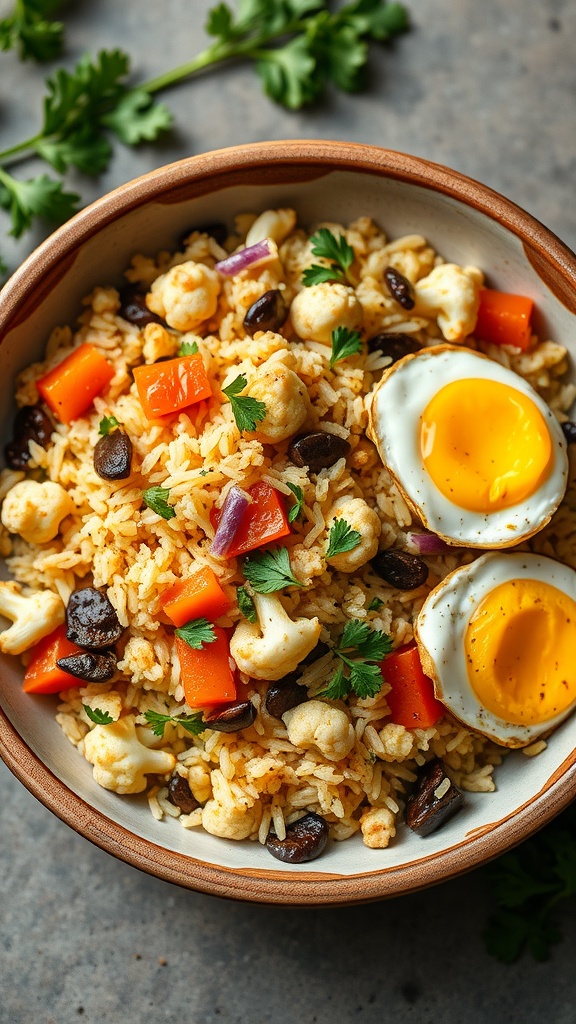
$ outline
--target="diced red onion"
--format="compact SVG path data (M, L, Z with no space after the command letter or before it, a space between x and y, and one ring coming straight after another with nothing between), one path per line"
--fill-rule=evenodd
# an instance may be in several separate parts
M416 550L419 554L430 555L445 554L451 550L450 546L440 537L433 533L421 533L409 532L407 535L408 544Z
M215 264L215 269L224 276L231 277L240 272L268 260L276 255L277 249L275 244L270 238L266 238L238 252Z
M235 537L241 523L244 514L252 499L246 492L236 485L233 485L228 494L223 505L217 529L210 549L211 553L217 557L225 557Z

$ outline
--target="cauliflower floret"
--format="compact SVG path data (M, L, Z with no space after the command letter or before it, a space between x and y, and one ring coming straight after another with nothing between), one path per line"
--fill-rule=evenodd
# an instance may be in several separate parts
M363 309L352 288L340 283L325 283L302 288L292 301L290 313L293 327L300 338L330 345L333 330L341 325L351 330L358 330L363 324Z
M9 490L2 505L1 518L2 524L12 533L18 533L27 543L40 544L50 541L57 536L62 520L74 511L75 507L73 500L64 488L56 482L48 481L42 483L32 480L22 480Z
M215 314L221 286L220 279L216 271L202 264L189 261L172 268L166 273L155 280L146 299L148 307L151 311L164 318L170 326L179 331L192 331Z
M253 678L273 681L281 678L297 668L301 661L311 652L318 642L322 627L317 617L291 620L277 597L255 593L253 598L257 614L257 622L253 624L243 619L237 626L230 642L230 653L240 671Z
M360 817L360 824L364 843L368 848L381 849L386 848L396 833L395 820L394 814L387 807L366 809Z
M328 760L337 761L347 756L352 750L355 740L355 731L346 713L338 708L318 700L310 700L284 713L282 717L287 729L290 742L300 749L307 750L317 748Z
M169 333L162 325L155 323L150 323L145 325L144 330L144 339L142 351L143 360L147 363L153 363L166 357L170 358L175 356L177 351L178 343L175 335Z
M149 741L150 737L146 735L150 731L143 728L136 729L134 715L128 715L109 725L96 725L84 738L84 755L93 766L94 779L102 787L120 794L135 794L145 790L147 785L146 775L151 773L164 775L172 771L176 763L175 757L170 753L160 750L149 749L143 741Z
M461 342L474 330L478 314L480 290L483 284L483 274L478 268L470 266L462 267L455 264L441 264L433 269L430 274L416 283L415 288L416 305L415 314L437 317L438 324L446 340L452 342Z
M329 511L327 518L327 525L329 533L336 520L345 521L351 529L360 533L360 539L357 545L350 550L329 556L326 561L338 571L347 572L355 571L375 556L378 550L378 543L381 531L381 522L376 512L361 498L354 498L350 496L344 496L336 501Z
M251 397L264 403L266 407L266 415L252 436L261 442L272 444L280 442L294 435L305 422L310 412L310 401L306 387L297 374L276 360L273 365L256 378L247 391Z
M0 650L8 654L18 655L27 650L62 624L65 617L65 609L61 598L50 591L42 591L24 596L19 585L12 581L1 581L0 586L0 615L4 616L12 621L12 626L0 634Z
M245 243L247 247L269 238L279 245L284 241L294 228L296 223L296 214L294 210L287 208L268 210L259 215L250 228L247 234Z
M379 753L379 756L382 760L390 762L406 760L415 754L416 750L413 733L408 730L405 726L395 723L388 723L379 731L379 737L382 744L385 749L385 753Z
M256 817L254 809L248 808L240 808L234 805L225 806L213 799L207 802L202 811L202 825L205 830L215 836L236 840L242 840L249 837L256 827Z

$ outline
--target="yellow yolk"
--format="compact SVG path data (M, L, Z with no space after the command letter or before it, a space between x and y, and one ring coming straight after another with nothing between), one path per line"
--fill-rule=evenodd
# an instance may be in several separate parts
M552 464L552 443L544 417L529 396L509 386L492 380L471 378L451 383L441 388L427 406L422 416L420 439L422 456L428 473L436 486L452 503L467 510L485 513L513 506L534 493L549 475Z
M544 582L530 579L518 579L501 583L484 598L471 618L465 635L465 650L469 682L481 704L494 714L510 723L526 725L544 723L568 708L576 698L576 603L562 591Z

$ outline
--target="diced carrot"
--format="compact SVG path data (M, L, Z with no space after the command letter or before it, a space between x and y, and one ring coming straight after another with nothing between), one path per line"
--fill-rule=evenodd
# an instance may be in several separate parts
M66 638L66 625L62 624L53 632L41 640L33 647L31 652L32 656L24 674L23 690L28 693L41 694L51 694L82 685L82 681L58 667L57 660L72 655L81 653L82 649Z
M214 626L216 640L205 645L200 649L192 649L180 636L175 638L186 702L192 708L205 708L211 705L220 705L235 700L236 692L233 670L231 666L228 636L224 629Z
M92 404L95 397L100 394L113 377L115 370L97 348L84 342L52 370L35 383L39 394L61 422L67 424L82 415Z
M289 535L290 528L282 495L265 481L259 481L247 490L253 500L246 510L234 539L226 554L227 558L235 557ZM215 513L212 518L213 525L217 525L220 513Z
M231 603L222 589L214 572L209 566L205 566L188 579L179 581L171 586L160 595L160 603L164 611L176 626L181 626L193 619L204 618L213 621L223 614L231 607Z
M134 378L142 407L147 419L152 419L173 415L211 396L212 391L200 352L187 356L179 357L162 362L139 366L134 369Z
M424 674L416 644L411 643L398 649L384 659L380 667L385 680L392 688L386 695L386 700L390 709L392 721L407 728L427 728L435 724L445 713L445 707L435 698L432 680Z
M534 303L531 298L490 289L482 289L480 293L480 303L476 327L474 333L477 338L498 345L510 345L525 351L529 347L531 338L530 321Z

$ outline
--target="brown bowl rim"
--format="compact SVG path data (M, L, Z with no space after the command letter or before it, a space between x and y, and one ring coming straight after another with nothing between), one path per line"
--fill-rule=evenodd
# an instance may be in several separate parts
M461 842L435 854L422 857L411 863L350 876L308 870L292 874L289 870L224 868L215 866L154 844L134 834L95 809L66 786L28 746L0 708L0 755L10 770L37 799L75 831L114 856L157 877L204 893L254 902L296 905L329 905L359 903L404 894L457 876L500 855L545 825L576 797L576 749L560 766L535 796L503 819L467 834ZM556 235L520 207L492 189L456 171L421 158L365 144L313 139L254 143L217 150L171 163L121 186L84 209L40 245L7 282L0 296L0 336L4 335L26 301L41 284L49 268L72 259L82 244L102 227L148 201L174 202L193 181L207 194L256 168L283 175L286 182L314 178L336 171L348 170L399 180L443 193L477 210L512 231L523 244L528 259L564 304L576 311L576 256Z

